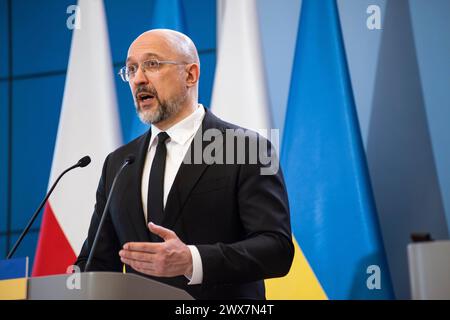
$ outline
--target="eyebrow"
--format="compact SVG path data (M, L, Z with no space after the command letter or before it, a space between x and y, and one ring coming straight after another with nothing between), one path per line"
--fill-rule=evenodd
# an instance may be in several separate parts
M158 59L162 59L163 58L159 55L155 53L146 53L143 55L146 59L147 58L153 57ZM128 57L126 60L126 64L127 64L133 59L132 57Z

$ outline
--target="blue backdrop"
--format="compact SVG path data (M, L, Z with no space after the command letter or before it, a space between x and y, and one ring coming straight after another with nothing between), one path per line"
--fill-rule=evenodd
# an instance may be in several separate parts
M17 238L46 191L49 177L63 93L72 33L66 26L66 21L69 16L66 12L68 6L77 2L73 0L45 0L41 1L23 0L0 0L0 140L1 149L0 164L0 256L4 257ZM182 3L187 26L187 32L196 44L199 51L202 67L199 98L205 105L209 105L216 61L216 2L209 0L189 0ZM153 0L136 0L130 1L104 0L111 48L115 74L123 66L130 43L141 33L151 27L151 12ZM117 76L115 80L116 85L122 131L123 141L127 142L130 138L131 125L135 112L129 86ZM39 218L15 256L29 256L32 265L41 219Z
M411 231L429 231L437 238L447 238L450 224L450 128L450 92L448 88L450 69L448 58L450 54L450 0L337 0L343 37L360 128L376 203L377 213L395 292L396 298L409 298L409 289L405 247ZM4 257L47 189L63 92L72 32L66 28L67 8L77 0L0 0L0 255ZM269 95L274 124L283 132L301 6L302 0L257 0ZM193 38L199 49L202 66L200 86L200 101L207 106L210 102L216 59L216 0L182 0L187 33ZM153 0L104 0L115 72L122 66L129 45L136 36L151 26ZM135 111L128 86L116 76L116 85L123 139L127 143ZM39 218L16 255L33 258L40 222ZM370 31L365 24L369 14L365 11L369 5L378 5L381 11L382 29Z

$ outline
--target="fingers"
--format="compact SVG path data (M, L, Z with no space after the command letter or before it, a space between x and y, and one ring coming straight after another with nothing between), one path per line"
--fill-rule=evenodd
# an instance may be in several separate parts
M122 263L128 265L135 270L141 273L153 276L169 276L165 273L167 272L167 267L163 267L163 265L157 261L156 255L150 255L153 259L142 261L144 260L138 260L126 257L131 256L129 252L125 252L120 250L121 259ZM138 258L144 258L141 256L139 252Z
M157 253L159 249L160 251L161 245L161 243L141 242L129 242L125 244L124 243L123 249L126 250L133 251L137 251L147 253Z
M155 267L155 262L154 262L156 254L145 253L137 251L121 250L119 253L121 261L131 267L135 270L142 273L150 275L155 275L156 272Z
M164 242L155 243L149 242L131 242L124 244L123 248L119 253L121 261L139 272L149 275L164 277L175 276L186 274L186 270L192 266L192 261L189 250L186 245L182 242L172 230L150 223L148 226L151 232L164 239Z
M153 275L155 270L154 269L154 264L151 262L147 262L134 260L121 257L121 261L126 264L130 266L135 270L140 272Z
M151 222L148 225L150 231L155 234L157 235L166 241L172 239L178 238L176 234L171 230L155 224Z
M143 252L138 251L122 250L119 253L120 257L132 260L147 262L154 260L154 255L156 254Z
M132 242L124 244L123 250L119 251L120 258L122 262L130 266L135 270L148 275L153 275L155 271L154 268L154 259L155 253L159 244L153 243L135 243Z

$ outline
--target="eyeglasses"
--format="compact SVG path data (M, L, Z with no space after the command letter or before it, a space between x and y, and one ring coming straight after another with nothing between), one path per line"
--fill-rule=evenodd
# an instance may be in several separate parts
M151 59L149 60L143 61L141 64L142 71L145 72L147 71L153 73L153 72L157 72L159 69L161 64L183 65L187 64L185 63L173 61L160 61L156 59ZM124 82L127 82L134 77L137 71L138 71L139 65L131 65L129 66L125 66L120 69L118 73L121 77Z

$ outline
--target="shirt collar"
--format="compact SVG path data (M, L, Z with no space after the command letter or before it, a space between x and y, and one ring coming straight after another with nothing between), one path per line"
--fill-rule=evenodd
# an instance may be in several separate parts
M199 104L194 112L174 125L165 131L170 136L170 141L178 144L183 145L195 134L202 122L205 112L203 105ZM158 128L152 124L151 129L152 132L149 144L149 148L151 147L157 136L162 131Z

